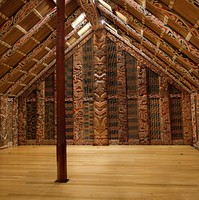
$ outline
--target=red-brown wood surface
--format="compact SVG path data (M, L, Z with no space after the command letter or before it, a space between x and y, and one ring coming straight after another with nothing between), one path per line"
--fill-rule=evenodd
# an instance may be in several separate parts
M64 79L64 23L65 5L64 0L57 0L57 29L56 60L56 71L57 79L56 77L57 95L57 182L66 182L67 180L66 165L66 148L65 127L65 110Z

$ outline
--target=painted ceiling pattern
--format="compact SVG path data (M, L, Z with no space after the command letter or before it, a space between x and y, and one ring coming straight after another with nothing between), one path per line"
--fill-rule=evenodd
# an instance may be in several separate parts
M109 32L119 38L158 67L175 81L180 83L187 90L191 92L198 92L199 86L199 0L65 0L65 53L66 55L87 36L98 29L104 28ZM25 91L56 64L56 1L52 0L0 0L0 95L9 95L15 97L19 96Z

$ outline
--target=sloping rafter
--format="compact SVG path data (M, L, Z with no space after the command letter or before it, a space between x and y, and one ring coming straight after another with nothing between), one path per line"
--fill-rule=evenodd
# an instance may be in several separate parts
M172 68L180 74L179 78L185 78L181 80L187 83L190 83L194 85L193 89L196 90L198 87L198 77L194 75L198 73L198 67L192 62L194 61L189 60L189 64L193 64L188 66L190 68L185 67L180 63L177 62L177 56L176 49L173 49L166 40L162 38L148 27L143 24L143 20L139 21L132 13L134 11L140 13L139 17L142 19L143 16L148 17L151 22L155 19L154 26L160 29L160 33L163 27L164 29L164 34L167 30L167 35L170 35L170 33L180 36L172 30L163 24L154 16L147 11L143 9L143 7L133 1L125 1L124 7L120 7L116 4L111 1L107 1L112 8L113 8L113 12L107 9L103 6L101 4L97 3L98 8L100 9L103 15L111 20L115 24L128 34L129 34L141 44L141 49L146 46L153 51L153 59L156 57L164 59L163 61L167 63L167 69L169 70ZM168 55L166 52L159 48L160 44L168 47L173 51L173 56ZM128 18L129 24L117 17L115 13L117 11L118 11ZM151 39L152 37L152 41L144 36L149 35ZM114 1L115 2L120 2L120 4L124 3L123 1ZM130 15L127 11L131 11ZM178 40L175 41L178 43ZM198 49L197 52L198 54ZM144 33L145 30L145 34Z
M99 14L96 8L96 6L93 0L90 1L86 0L78 0L79 3L85 12L86 14L86 16L88 20L91 24L93 28L94 29L96 29L94 30L101 28L99 27L103 27L102 26Z
M182 87L190 92L198 91L199 85L199 29L199 11L198 13L199 4L194 0L185 0L181 2L180 0L79 0L66 0L66 24L65 51L66 57L71 53L75 46L78 47L83 38L94 30L102 28L105 26L107 30L126 43L129 47L137 49L139 53L156 66ZM56 5L54 1L50 0L0 0L0 95L18 96L22 95L25 91L55 65L56 25ZM72 26L72 22L84 11L85 17L77 27ZM107 10L103 2L108 4L109 10ZM85 33L85 28L84 24L88 25ZM106 23L101 22L103 17ZM191 16L188 11L192 12Z

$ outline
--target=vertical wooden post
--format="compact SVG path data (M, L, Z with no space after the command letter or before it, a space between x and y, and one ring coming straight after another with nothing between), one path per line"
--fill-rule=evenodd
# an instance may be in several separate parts
M95 32L94 39L94 145L109 145L108 128L108 108L107 91L106 87L107 83L107 79L106 58L106 34L105 30L99 30Z
M64 29L65 21L65 1L63 0L57 0L57 31L56 52L56 72L57 100L57 181L55 182L67 182L66 161L66 146L65 127L65 99L64 78L64 45L65 27Z

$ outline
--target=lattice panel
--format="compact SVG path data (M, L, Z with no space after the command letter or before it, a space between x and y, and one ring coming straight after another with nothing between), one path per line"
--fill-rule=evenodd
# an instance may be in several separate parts
M65 121L66 129L66 139L69 140L73 140L73 105L73 57L71 56L70 58L66 60L65 65L65 98L67 99L65 103L65 117L66 123Z
M125 56L126 74L126 78L127 102L127 110L128 118L127 116L128 122L128 134L129 140L133 141L133 139L139 139L139 135L138 130L139 132L138 123L138 109L137 90L137 74L136 59L132 56L129 53L125 52Z
M54 73L52 73L45 81L45 97L48 98L53 98L54 96Z
M108 104L108 116L109 122L108 126L109 138L111 140L118 140L119 135L117 134L119 133L118 128L118 118L119 114L118 109L118 100L116 94L117 96L117 84L118 86L117 79L117 61L116 44L109 39L107 39L107 84Z
M66 139L71 140L73 140L73 102L68 101L66 102L65 103L65 111L66 127Z
M108 113L109 121L109 139L112 140L117 140L118 138L118 113L119 115L118 110L118 99L115 98L115 99L112 98L108 100L109 110L109 115Z
M73 98L73 57L71 56L65 63L65 96L67 99L72 98Z
M177 89L174 85L170 84L169 85L168 89L169 87L169 94L173 95L177 94L181 94L181 91Z
M125 53L126 70L127 89L127 96L130 97L128 96L133 96L137 94L137 71L136 62L135 58L126 52Z
M92 38L86 42L83 46L83 55L82 60L83 64L82 68L83 80L83 110L84 136L83 141L84 139L84 143L88 143L93 141L93 135L94 131L93 122L94 111L93 104L93 95L94 97L93 83L94 67L93 60L93 40Z
M93 101L87 101L83 103L83 108L84 114L83 112L84 124L84 140L85 144L86 142L93 141L93 135L94 131L93 122L93 112L94 110L93 105Z
M159 98L151 98L148 100L149 116L149 127L150 139L153 140L157 140L161 139L160 122L160 113Z
M94 74L93 67L93 43L92 38L86 42L83 46L83 83L84 93L84 97L92 98L93 96L93 72Z
M138 128L138 104L137 99L128 99L127 102L128 118L128 127L129 139L139 139Z
M44 135L45 139L50 140L54 140L55 138L55 119L54 106L54 102L45 102L45 133Z
M159 78L158 74L157 74L151 70L149 68L147 71L147 77L148 85L147 83L148 89L147 87L148 91L149 96L150 95L159 94Z
M170 101L170 111L171 127L171 134L172 140L178 140L183 139L183 135L182 122L182 111L181 98L179 98L175 97L177 98L171 98Z
M116 48L116 44L110 40L108 38L107 40L107 93L109 97L114 96L117 94L117 59Z
M36 131L37 119L37 107L36 102L30 102L32 101L28 102L27 101L26 108L27 112L26 117L26 136L27 140L36 140L36 133L37 129Z

